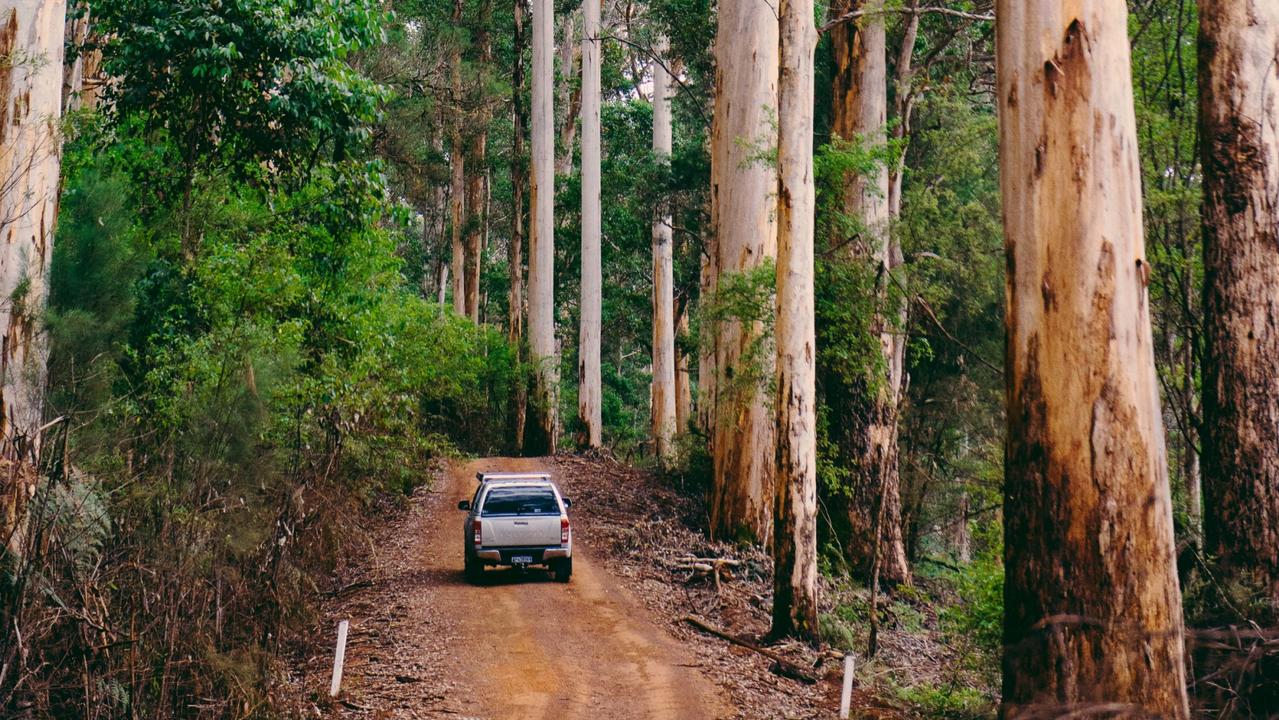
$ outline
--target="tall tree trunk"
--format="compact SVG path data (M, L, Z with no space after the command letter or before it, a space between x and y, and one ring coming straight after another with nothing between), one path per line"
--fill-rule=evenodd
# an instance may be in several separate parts
M422 243L423 269L423 296L430 299L436 292L438 287L442 292L444 288L439 286L441 274L448 265L445 261L443 252L447 231L447 219L450 209L448 205L448 187L443 184L434 184L431 193L432 199L423 211L424 221ZM443 156L443 141L441 133L433 133L432 146L437 155ZM446 301L442 294L438 301L441 305Z
M677 344L675 351L676 362L675 383L675 430L677 435L687 431L692 411L692 394L689 357L687 353L681 351ZM688 307L686 301L677 304L675 337L679 338L687 335L689 330Z
M877 553L879 575L889 583L906 583L911 580L902 533L897 417L904 376L904 343L902 333L888 318L900 314L891 307L891 272L899 263L889 228L891 217L889 168L884 164L870 176L851 172L845 180L844 211L862 222L862 238L847 243L847 262L863 263L870 259L878 266L876 291L880 308L873 321L879 335L884 373L861 383L847 383L835 372L824 382L833 416L844 420L833 430L841 466L852 469L848 550L851 565L868 573ZM844 23L833 30L832 43L835 61L832 124L833 133L849 141L856 139L883 146L887 130L887 72L885 19L882 10L883 0L842 0L831 7L834 15L842 15L860 5L871 12L856 23Z
M552 104L553 88L553 0L533 0L533 34L531 194L530 238L528 285L528 318L530 360L533 366L535 388L530 409L535 417L531 427L526 429L526 449L536 454L554 454L557 448L558 414L558 349L555 335L553 298L554 282L554 117Z
M775 9L762 1L721 4L715 50L716 64L715 107L712 124L711 176L718 287L731 275L743 276L776 257L776 170L772 163L759 157L774 146L778 72L778 20ZM760 339L765 329L759 321L727 318L716 323L715 399L712 453L714 471L710 504L710 531L715 538L750 539L766 546L771 542L775 463L775 417L769 407L775 364L775 353L764 351Z
M464 295L463 309L466 316L474 322L479 323L480 280L481 274L485 200L485 179L484 168L486 152L487 136L483 121L478 120L475 132L470 141L466 165L470 172L465 182L465 209L467 217L464 223L465 242L463 247L465 276L463 281Z
M814 262L815 186L812 155L814 84L814 56L816 41L813 0L781 0L777 217L778 235L776 340L778 381L776 403L777 440L773 546L774 570L774 595L771 632L774 637L789 635L817 638L816 426Z
M0 56L6 59L0 75L0 177L0 232L6 240L0 251L0 326L3 330L3 353L0 357L0 430L4 431L0 454L10 465L0 471L0 542L19 555L26 543L26 501L34 494L36 474L26 469L39 453L48 350L42 319L48 294L48 277L58 205L61 141L59 126L61 113L66 5L65 0L5 0L0 3Z
M1180 594L1175 564L1172 508L1146 286L1141 190L1125 4L1123 0L999 0L997 32L1001 178L1007 251L1005 522L1005 606L1002 716L1056 714L1100 704L1115 704L1124 716L1188 718Z
M512 228L508 254L510 285L508 301L508 339L517 356L523 358L524 309L523 272L523 247L526 229L526 219L524 186L528 178L524 136L527 120L523 98L524 84L524 52L526 45L524 19L527 11L525 0L514 0L514 17L512 91L513 118L511 167L512 189ZM523 451L527 401L527 384L517 381L513 406L514 443L518 452Z
M83 10L78 13L68 13L65 31L68 46L74 48L76 52L74 60L65 64L63 71L62 110L63 114L82 109L91 110L97 106L102 81L101 74L101 50L86 48L91 35L91 13L83 0L77 3Z
M560 101L564 109L564 116L559 135L559 154L556 161L556 175L565 176L571 174L573 168L574 150L578 128L578 123L584 89L581 84L574 85L573 78L577 77L577 69L581 62L581 52L585 48L576 41L577 11L570 11L564 18L564 26L559 54L561 83L559 87Z
M1201 394L1198 389L1200 358L1195 354L1196 343L1193 335L1182 339L1181 356L1182 373L1181 390L1183 396L1182 405L1185 409L1186 421L1183 433L1182 474L1190 532L1193 542L1201 543L1203 527L1202 478L1200 447L1201 425L1196 419L1202 417ZM1199 290L1191 273L1182 272L1183 307L1193 307L1195 293ZM1183 257L1189 259L1190 233L1182 233ZM1200 410L1196 412L1197 404Z
M971 560L971 536L969 528L969 517L970 504L967 490L961 491L957 510L958 516L953 529L953 542L956 559L960 564L968 564Z
M485 99L481 98L481 109L470 123L475 128L470 139L467 164L470 173L466 183L466 241L464 249L464 261L466 276L463 284L465 293L464 310L468 318L478 324L480 320L480 283L482 271L488 208L487 128L489 120L489 112L482 107ZM479 64L483 73L493 61L488 27L491 20L491 0L485 0L479 11L475 41L479 51Z
M652 224L653 286L652 367L652 401L650 427L656 456L663 465L670 459L673 448L672 437L677 428L676 409L677 395L674 306L673 241L672 219L664 198ZM660 61L652 64L653 88L653 125L652 150L659 161L667 162L672 150L672 125L669 94L670 77ZM659 56L664 54L665 41L660 39L655 48Z
M717 287L718 273L718 244L717 235L713 230L703 240L699 271L698 375L695 405L698 429L706 437L708 453L713 455L714 429L717 402L715 364L717 356L718 334L718 324L710 315ZM717 203L713 201L709 203L712 229L717 225Z
M465 152L460 132L454 131L450 148L450 163L451 177L449 195L451 234L451 263L453 306L454 311L460 315L466 315L466 258L464 236L466 221L466 201Z
M601 188L600 65L601 61L600 24L600 0L585 0L583 7L582 93L581 250L581 274L578 411L581 430L578 439L579 447L596 448L602 446L602 384L600 364L602 286L601 265L601 219L600 196Z
M918 10L919 0L909 0L906 8L912 12L906 17L894 78L894 122L891 129L892 136L899 144L898 158L890 165L888 200L890 220L895 221L900 217L902 205L902 192L906 158L905 143L910 134L915 94L912 86L914 75L913 61L915 44L917 40L920 17ZM897 265L901 264L901 249L898 239L890 234L891 256L896 259Z
M423 298L430 300L434 288L434 282L437 271L433 250L434 243L433 226L434 222L432 208L422 207L420 211L421 222L420 235L420 245L422 257L420 289Z
M453 309L459 315L466 315L466 280L464 230L466 221L466 183L465 146L462 131L465 121L463 108L456 105L453 109L449 156L451 173L449 194L451 233L451 262ZM460 90L462 82L461 66L462 60L460 46L451 49L450 64L451 86ZM454 0L453 22L455 26L460 26L463 15L463 0Z
M1200 0L1200 113L1204 178L1204 326L1205 330L1203 456L1206 549L1217 558L1227 579L1257 583L1279 604L1279 280L1279 24L1279 4L1262 0Z

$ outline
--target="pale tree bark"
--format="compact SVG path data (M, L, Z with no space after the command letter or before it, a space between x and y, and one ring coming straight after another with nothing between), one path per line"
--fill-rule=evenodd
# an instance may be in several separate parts
M673 246L672 218L663 199L652 226L653 287L652 366L652 402L650 426L656 456L662 464L669 461L673 449L672 438L678 427L676 415L677 406L674 299ZM654 62L652 66L653 88L653 126L652 147L655 157L662 162L668 162L672 149L672 124L669 93L670 77L661 62ZM660 40L654 49L660 57L664 53L665 42Z
M487 140L482 118L477 120L476 130L470 141L466 163L470 173L465 180L465 211L467 218L464 222L463 264L464 276L462 284L464 297L463 310L466 316L478 324L480 300L479 287L481 274L485 200L485 181L484 168Z
M556 161L556 175L565 176L571 174L573 168L574 150L578 129L578 124L584 89L581 84L574 86L572 79L577 76L577 69L581 62L584 46L576 42L577 10L565 14L559 55L560 69L560 84L559 88L560 102L565 111L558 142L560 152Z
M904 337L888 318L900 314L891 308L891 274L900 261L900 250L894 247L891 231L890 176L888 165L879 166L870 176L854 173L845 178L844 212L861 222L862 236L846 243L846 262L875 262L879 310L872 321L880 341L883 372L861 383L848 383L835 372L825 383L833 417L842 418L832 432L842 465L853 470L848 508L849 528L848 552L851 565L866 573L876 565L881 578L890 583L909 583L911 577L902 533L897 416L904 378ZM832 30L834 61L832 131L842 138L884 146L887 129L887 53L884 13L872 12L856 23L845 23ZM860 6L872 11L882 8L883 0L841 0L830 9L838 17Z
M794 635L811 639L817 638L816 419L814 260L815 186L812 155L814 84L814 56L816 41L813 0L780 0L780 53L777 217L778 229L776 344L778 380L776 402L777 438L773 549L774 569L774 594L771 634L775 637Z
M466 315L466 279L464 230L466 223L466 202L465 151L460 132L453 130L450 146L450 186L449 193L451 248L451 263L453 306L454 311L460 315Z
M715 409L717 405L716 392L717 323L708 314L717 288L718 272L718 243L716 233L712 232L704 238L699 273L698 374L697 387L695 397L695 409L698 429L707 438L708 452L713 453ZM711 201L710 214L712 229L717 225L717 203Z
M526 428L526 449L535 453L554 454L557 448L558 420L558 351L555 335L553 298L554 226L554 118L552 102L553 88L553 0L534 0L532 5L533 43L531 158L532 173L528 286L528 321L530 360L533 365L535 390L530 409L535 416L532 426Z
M915 96L913 85L915 71L913 67L914 47L917 40L920 17L920 12L911 12L906 18L894 78L894 122L891 130L893 138L901 145L898 157L889 169L889 186L888 199L890 220L894 221L900 216L902 205L902 192L906 158L904 143L910 136ZM901 265L901 247L896 237L890 235L891 255ZM909 0L907 10L918 10L919 0Z
M997 32L1001 178L1007 255L1006 367L1007 441L1005 460L1005 606L1002 716L1007 717L1111 713L1133 717L1188 718L1181 599L1175 565L1172 508L1146 286L1149 269L1144 253L1141 188L1125 2L1121 0L999 0Z
M466 212L464 258L465 277L463 282L464 292L464 309L466 316L476 323L480 323L480 284L483 262L483 252L487 227L488 187L487 148L489 113L485 108L487 98L480 98L480 110L468 122L474 129L469 142L467 165L470 174L466 181ZM487 0L480 6L475 43L479 50L479 62L482 69L487 69L492 59L488 27L491 17L491 0Z
M524 136L527 120L523 97L524 85L524 63L523 56L526 43L524 20L527 12L525 0L514 0L514 16L512 92L513 119L511 169L512 187L512 225L508 256L510 285L508 300L508 339L517 356L523 357L524 320L523 247L526 230L526 218L524 186L528 178ZM518 452L523 450L527 400L527 386L522 382L516 382L513 406L514 445Z
M423 295L427 298L433 297L437 290L441 293L438 302L442 305L445 301L444 292L447 282L441 283L441 275L447 271L448 263L444 261L443 251L447 232L447 217L450 211L448 200L448 187L443 184L435 184L431 192L429 207L424 209L424 222L422 244L423 264ZM434 133L432 140L432 146L437 155L443 156L443 141L441 133Z
M581 120L582 124L581 215L581 257L578 414L581 429L577 445L586 448L599 448L602 444L602 384L600 362L602 288L601 261L601 213L600 202L601 180L601 132L600 121L601 83L600 0L585 0L583 5L582 94Z
M465 145L461 130L465 122L463 108L455 105L452 109L449 152L450 172L449 198L451 239L451 264L453 308L458 315L465 315L466 307L464 226L466 221L465 202L466 184ZM451 86L460 92L462 81L461 65L462 60L460 47L453 47L449 54ZM453 20L454 26L460 26L463 14L463 0L454 0Z
M0 95L0 204L0 232L6 240L0 250L0 326L3 332L3 352L0 356L0 428L3 432L0 455L8 466L0 470L0 542L19 555L26 541L26 502L34 495L36 476L30 465L38 457L49 343L42 320L48 293L48 275L57 213L61 151L60 118L61 114L66 4L64 0L4 0L0 2Z
M1206 550L1220 562L1222 578L1257 586L1279 604L1279 424L1279 4L1262 0L1200 0L1200 113L1204 178L1204 325L1203 474Z
M62 110L63 114L79 110L91 110L97 107L103 82L101 75L101 50L90 50L85 47L91 36L91 12L82 0L76 13L69 12L65 30L67 43L76 50L75 59L65 64L63 71L63 85Z
M420 209L421 226L420 231L420 245L423 258L421 269L422 273L420 284L421 295L425 299L429 299L434 291L434 281L437 272L435 260L432 251L435 239L432 231L433 213L430 208L424 207Z
M765 2L740 2L720 5L715 52L716 63L715 108L712 123L711 158L713 216L718 287L728 275L744 275L776 257L776 169L767 158L776 143L774 126L778 75L778 20L775 9ZM776 358L771 351L759 352L763 326L757 321L726 318L715 324L715 393L712 452L714 466L710 504L710 531L715 538L752 540L766 546L771 542L773 497L775 418L769 406Z
M958 518L955 522L953 544L957 561L962 564L968 564L971 560L971 535L969 529L969 497L967 491L963 491L960 496L957 509Z
M675 403L676 435L687 431L693 408L689 355L677 347L675 353L676 361L675 384ZM685 337L689 331L689 322L687 301L677 303L676 338Z

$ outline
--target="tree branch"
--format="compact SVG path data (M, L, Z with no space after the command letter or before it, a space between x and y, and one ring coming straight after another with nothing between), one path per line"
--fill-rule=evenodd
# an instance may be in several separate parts
M851 11L835 18L823 25L818 30L819 34L824 34L838 26L865 16L879 14L936 14L976 21L995 21L994 13L988 14L974 13L940 7L912 8L882 8Z

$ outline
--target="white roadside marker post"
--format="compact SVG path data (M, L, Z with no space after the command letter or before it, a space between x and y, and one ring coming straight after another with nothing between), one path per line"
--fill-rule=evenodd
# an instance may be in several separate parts
M845 656L844 669L840 708L838 717L843 720L848 718L851 710L851 696L854 672L854 655L850 653Z
M332 677L330 689L330 697L337 697L339 693L343 671L344 659L349 623L347 620L342 620L338 626L338 633Z

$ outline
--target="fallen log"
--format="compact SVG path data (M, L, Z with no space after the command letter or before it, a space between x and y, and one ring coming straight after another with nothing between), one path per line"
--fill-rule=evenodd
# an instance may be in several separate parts
M753 651L774 661L775 665L772 670L778 674L809 684L816 684L818 679L802 667L776 653L748 640L727 633L694 616L688 615L682 618L683 621L707 633L729 642Z
M682 563L687 564L701 564L712 565L718 567L726 566L731 567L738 567L742 565L742 561L730 558L700 558L692 556L686 556L678 560Z

